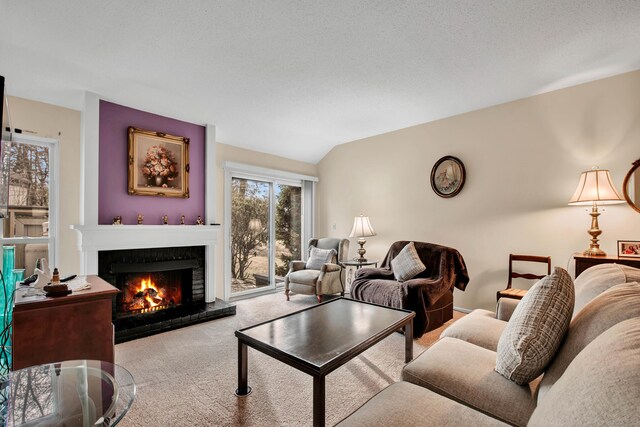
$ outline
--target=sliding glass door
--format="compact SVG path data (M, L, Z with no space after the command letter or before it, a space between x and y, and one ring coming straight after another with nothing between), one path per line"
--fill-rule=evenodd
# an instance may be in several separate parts
M289 268L289 261L302 259L301 254L303 235L303 194L301 182L284 182L275 178L256 177L233 173L230 177L230 204L229 223L230 256L228 260L230 266L231 296L235 296L273 289L282 282Z
M289 262L293 260L301 260L302 228L302 188L297 186L275 183L275 197L276 201L275 216L275 278L276 282L282 282L289 269Z
M270 209L271 187L270 183L255 180L233 177L231 187L232 198L231 215L231 259L232 293L236 294L264 287L271 287L270 272L270 265L272 261L270 254Z

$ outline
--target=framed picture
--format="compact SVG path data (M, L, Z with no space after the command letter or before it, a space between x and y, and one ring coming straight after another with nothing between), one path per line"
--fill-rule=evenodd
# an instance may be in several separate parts
M458 194L462 189L464 185L466 177L465 169L461 160L453 156L444 156L435 163L431 171L431 175L430 180L433 191L439 196L445 198L451 198Z
M144 130L129 126L128 131L128 193L132 195L140 195L189 198L189 138L165 134L166 133Z
M640 241L618 241L618 257L640 258Z

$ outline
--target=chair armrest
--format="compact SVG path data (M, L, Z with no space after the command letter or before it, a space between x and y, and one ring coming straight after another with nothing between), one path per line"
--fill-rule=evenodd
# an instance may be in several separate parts
M521 301L511 298L500 298L497 304L496 313L496 318L505 321L509 321L509 320L518 304Z
M340 271L342 267L340 265L331 263L325 263L321 268L321 272L324 273Z
M359 278L372 279L378 279L395 280L395 278L392 270L384 268L379 268L363 267L356 270L354 276L354 280Z
M423 294L429 305L433 305L442 295L453 290L442 277L436 277L434 278L417 278L408 280L404 282L409 298L416 299L418 294Z
M292 272L305 269L306 267L306 262L298 260L296 260L290 262L290 267L289 272Z

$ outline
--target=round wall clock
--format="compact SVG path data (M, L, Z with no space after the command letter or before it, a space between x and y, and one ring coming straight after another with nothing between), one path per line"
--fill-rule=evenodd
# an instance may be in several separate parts
M466 175L464 166L461 160L453 156L444 156L435 163L432 169L430 180L433 191L439 196L445 198L451 198L458 194L464 186Z

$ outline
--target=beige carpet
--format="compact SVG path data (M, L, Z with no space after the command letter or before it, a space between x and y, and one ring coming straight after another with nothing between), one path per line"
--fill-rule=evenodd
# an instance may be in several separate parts
M315 304L315 297L294 294L287 303L281 292L238 302L236 315L125 343L116 345L116 362L131 371L138 388L134 404L120 425L128 426L304 426L312 424L312 377L250 348L249 353L249 384L253 389L252 395L239 399L233 394L237 384L237 340L234 335L235 330ZM399 380L404 361L404 335L393 334L326 377L326 425L333 425L349 414L384 387ZM414 356L418 355L437 339L443 327L414 341ZM456 313L452 322L464 314Z

